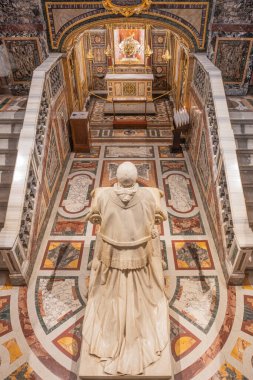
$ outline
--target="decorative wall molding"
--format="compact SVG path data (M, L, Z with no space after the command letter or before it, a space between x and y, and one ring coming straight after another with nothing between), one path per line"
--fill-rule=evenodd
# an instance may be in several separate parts
M141 9L141 18L143 22L162 23L178 30L179 34L183 33L190 42L193 50L205 50L207 29L210 12L210 5L211 1L184 1L180 2L162 1L151 1L147 0L141 1L122 1L118 0L112 1L73 1L65 2L51 1L43 0L45 14L47 22L50 44L52 50L61 50L63 44L66 37L76 29L80 27L88 27L93 24L100 22L100 24L111 22L121 15L115 12L119 11L124 12L124 9L129 8L129 4L135 4L139 7L144 6ZM131 18L127 18L127 22L137 22L138 13ZM114 4L114 7L110 7L109 4ZM108 6L104 8L105 2ZM148 9L146 5L151 5Z

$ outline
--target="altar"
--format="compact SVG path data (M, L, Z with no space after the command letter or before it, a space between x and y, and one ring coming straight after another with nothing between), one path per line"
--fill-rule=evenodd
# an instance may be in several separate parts
M128 73L130 74L106 74L105 79L107 83L107 89L108 93L107 98L108 101L112 101L116 98L118 100L123 97L126 102L128 98L134 99L136 100L146 98L147 102L152 101L152 83L154 79L153 74L138 74L132 73L134 74Z

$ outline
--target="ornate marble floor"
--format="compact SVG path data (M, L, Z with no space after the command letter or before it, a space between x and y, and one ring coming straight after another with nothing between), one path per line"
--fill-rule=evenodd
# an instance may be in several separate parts
M0 285L0 379L14 380L31 379L77 379L81 338L81 327L85 309L86 300L84 296L89 274L87 266L93 255L96 231L91 224L84 223L84 217L89 206L89 195L94 186L107 186L113 184L118 163L129 159L138 166L139 180L142 185L157 186L165 191L163 202L169 218L161 229L161 247L167 267L164 273L171 296L170 308L171 328L172 363L176 380L233 380L253 380L253 277L248 277L243 287L226 286L201 200L188 159L186 154L170 154L167 146L162 142L140 144L126 142L118 143L103 143L95 145L91 154L77 154L71 156L40 249L29 287L12 288L3 276Z

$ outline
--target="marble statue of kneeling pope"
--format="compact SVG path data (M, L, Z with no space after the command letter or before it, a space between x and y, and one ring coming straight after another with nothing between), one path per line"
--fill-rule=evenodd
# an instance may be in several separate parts
M163 222L166 218L160 207L160 199L162 192L158 189L140 187L136 181L138 176L136 166L130 162L123 162L117 169L117 183L111 188L102 187L94 190L89 220L93 223L101 224L100 230L97 235L94 256L92 263L88 295L88 300L85 312L82 337L87 347L88 354L94 356L102 365L103 373L111 375L134 375L145 374L145 369L153 363L158 361L169 340L168 300L166 296L163 273L163 261L161 256L160 239L156 224Z

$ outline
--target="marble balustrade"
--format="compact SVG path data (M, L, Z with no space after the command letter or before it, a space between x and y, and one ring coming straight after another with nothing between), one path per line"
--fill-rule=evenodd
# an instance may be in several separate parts
M9 199L4 228L0 231L0 252L3 256L9 270L12 283L16 285L24 284L28 282L37 251L37 243L42 235L46 216L56 192L59 181L70 149L68 135L68 115L64 75L62 65L61 54L53 53L34 71L23 125L18 146L18 152Z
M225 276L229 283L238 284L243 281L246 268L253 254L253 233L249 225L245 202L236 152L236 146L233 131L231 126L221 73L204 54L195 54L195 60L193 78L190 93L191 122L193 127L191 133L189 145L189 151L203 201L206 207L208 217Z

